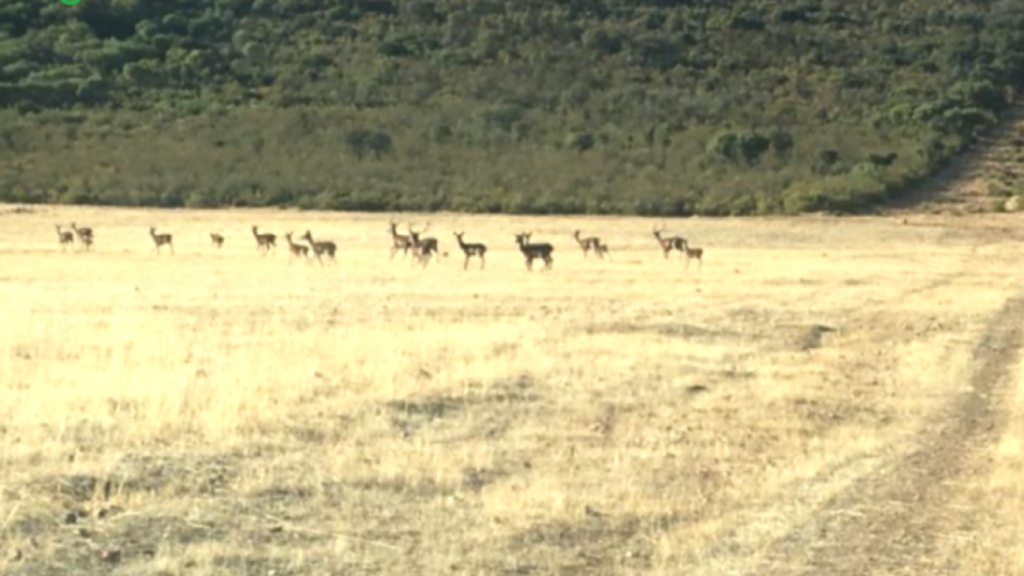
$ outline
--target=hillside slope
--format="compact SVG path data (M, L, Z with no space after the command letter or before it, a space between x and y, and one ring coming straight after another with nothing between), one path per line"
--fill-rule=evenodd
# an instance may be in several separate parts
M740 214L862 209L899 195L945 165L1004 112L1024 77L1024 8L1016 1L890 0L738 0L726 6L710 0L566 0L558 1L356 0L342 4L321 0L86 0L74 7L42 0L7 0L0 8L0 201L172 206L275 205L358 210L434 209L547 213Z
M1021 197L1024 193L1024 101L1017 101L991 131L980 136L966 153L960 155L913 190L889 203L889 208L897 212L963 213L997 211L1017 211L1023 208Z

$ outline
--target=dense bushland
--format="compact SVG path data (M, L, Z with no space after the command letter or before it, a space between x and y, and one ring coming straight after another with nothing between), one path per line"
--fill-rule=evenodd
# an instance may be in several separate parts
M940 167L998 118L1024 79L1024 6L1015 0L514 0L84 0L72 8L54 0L4 0L0 6L0 200L173 206L276 205L355 210L437 209L549 213L740 214L863 209L905 189Z

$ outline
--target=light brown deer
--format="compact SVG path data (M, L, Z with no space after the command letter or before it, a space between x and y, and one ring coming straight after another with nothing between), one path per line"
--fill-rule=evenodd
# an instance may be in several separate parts
M302 258L308 261L309 257L309 247L302 244L298 244L293 241L293 234L291 231L284 235L289 246L290 253L292 257L289 261L289 265L297 258Z
M222 248L224 242L224 238L221 234L215 233L210 234L212 244L217 248Z
M253 234L257 242L257 246L258 252L264 255L268 254L270 250L276 250L276 235L271 233L258 233L258 227L254 225L252 229Z
M585 257L588 257L590 251L594 250L597 255L603 258L603 251L599 249L602 245L600 239L597 237L589 237L585 238L581 237L581 230L575 230L574 235L575 240L580 246L583 251Z
M698 260L698 270L702 268L703 249L698 247L690 247L687 242L684 246L684 252L686 256L686 267L688 268L692 259Z
M165 245L169 247L172 255L174 254L174 251L172 235L168 233L157 234L155 227L150 227L149 231L154 243L154 247L151 253L156 252L158 255L161 251L161 247Z
M392 260L397 252L401 251L403 256L407 256L412 244L411 239L409 235L402 235L397 232L397 224L392 218L389 222L390 233L392 237L393 243L390 253L390 257Z
M60 225L56 225L56 230L58 234L60 247L61 251L65 251L68 246L74 244L74 236L72 232L66 231L62 231Z
M686 243L686 239L680 236L664 237L662 235L664 229L653 228L652 232L662 250L666 259L669 257L669 253L673 250L678 250L682 255Z
M317 259L319 263L323 266L321 255L325 255L329 257L331 261L335 261L336 245L333 241L314 241L310 231L308 229L305 234L300 238L307 240L310 245L313 254Z
M92 228L84 227L86 228L78 228L75 222L71 222L70 226L75 234L80 244L88 251L93 243L94 237Z

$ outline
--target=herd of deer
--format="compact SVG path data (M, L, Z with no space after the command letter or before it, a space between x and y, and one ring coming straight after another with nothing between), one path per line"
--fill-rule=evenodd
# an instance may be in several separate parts
M405 256L412 254L414 262L426 267L431 259L441 256L437 238L422 236L429 228L429 223L421 231L407 225L407 234L399 233L397 224L393 219L388 223L392 242L390 256L392 260L400 252ZM311 260L311 255L322 265L325 256L331 263L335 261L337 246L333 241L316 241L308 229L298 240L304 240L307 244L295 243L292 231L284 235L291 255L290 263L296 259ZM525 258L527 269L532 270L534 259L543 261L545 270L550 270L553 263L552 255L554 248L550 243L531 243L532 233L524 232L515 235L515 241ZM654 228L652 232L667 260L673 250L686 257L687 268L691 260L696 259L702 266L703 248L690 247L687 240L680 236L663 237L664 228ZM91 228L79 228L72 221L69 232L56 225L60 245L62 252L77 241L82 249L90 250L95 237ZM486 245L481 243L468 243L463 240L464 232L452 232L465 257L463 269L467 269L472 258L480 258L480 270L485 267ZM601 259L610 258L609 247L597 237L583 237L580 230L576 230L573 236L587 258L592 250ZM261 233L256 226L252 226L252 233L256 240L258 253L265 255L276 250L277 235L270 233ZM174 251L172 234L158 232L151 226L148 230L154 244L151 253L160 253L163 246L167 246L173 255ZM218 233L210 233L213 247L220 248L224 245L225 237Z

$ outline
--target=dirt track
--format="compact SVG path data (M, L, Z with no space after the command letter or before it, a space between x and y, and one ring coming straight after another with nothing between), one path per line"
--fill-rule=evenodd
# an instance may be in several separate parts
M950 504L954 502L955 479L969 467L978 474L978 451L998 438L998 431L1006 416L1000 402L1012 368L1019 359L1021 340L1020 326L1024 320L1024 297L1018 296L1008 301L992 321L975 350L976 373L970 384L919 442L920 446L910 454L896 458L876 472L830 499L816 517L777 543L773 554L798 559L806 549L812 553L805 564L762 573L777 574L821 574L852 575L883 573L941 571L945 568L934 564L941 557L938 548ZM958 509L957 515L977 513ZM973 523L983 522L982 518L970 518Z

